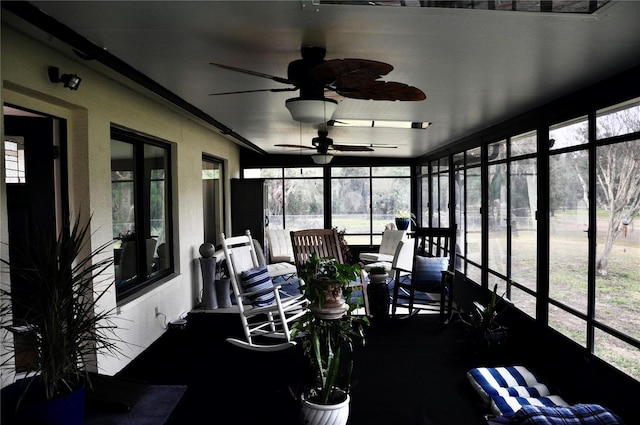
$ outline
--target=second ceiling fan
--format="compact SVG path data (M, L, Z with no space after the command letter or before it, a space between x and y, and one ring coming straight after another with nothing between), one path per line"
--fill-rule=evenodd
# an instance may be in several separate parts
M327 130L318 130L318 137L312 138L312 146L308 146L291 144L277 144L274 146L301 149L313 149L317 151L317 154L310 155L315 163L324 165L330 163L333 158L331 151L354 152L370 152L374 150L370 147L361 145L337 145L333 143L333 139L329 138Z
M287 79L262 73L213 62L211 64L225 69L272 80L290 87L224 92L210 95L223 95L256 92L279 92L300 90L299 97L287 100L286 105L296 121L314 123L327 122L337 107L337 100L325 97L325 92L331 92L343 97L356 99L398 101L423 101L427 96L419 89L404 83L388 81L380 81L379 79L393 70L393 66L382 62L364 59L339 59L325 60L326 49L318 47L302 47L301 52L302 58L289 63L287 71Z
M330 151L359 152L370 152L375 150L370 147L362 145L352 145L334 144L332 139L328 137L328 132L325 130L318 130L318 137L314 137L312 140L312 146L308 146L292 144L277 144L274 146L301 149L315 149L320 154L326 154Z

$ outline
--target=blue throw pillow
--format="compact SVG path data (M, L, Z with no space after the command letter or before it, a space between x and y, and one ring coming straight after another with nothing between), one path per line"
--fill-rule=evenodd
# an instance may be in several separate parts
M416 256L416 271L415 269L416 276L416 280L412 283L418 287L423 286L430 288L438 288L441 286L442 278L442 271L447 270L449 259L448 257L430 257Z
M270 305L275 302L275 296L273 290L273 284L266 266L259 266L259 267L241 272L240 276L242 288L245 292L264 291L249 297L251 304L255 307L262 307Z

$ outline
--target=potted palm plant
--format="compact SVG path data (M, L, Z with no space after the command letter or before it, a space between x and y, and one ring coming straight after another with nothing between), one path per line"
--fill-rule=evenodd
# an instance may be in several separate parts
M503 344L507 337L507 328L499 322L499 318L502 312L506 309L510 302L507 298L502 297L497 294L497 284L495 284L487 303L483 304L478 301L473 302L473 308L466 319L462 319L471 329L477 339L483 347L490 348Z
M304 389L301 395L301 419L303 424L346 424L349 414L351 378L353 367L353 352L355 342L364 344L364 327L368 322L366 317L360 318L350 314L358 305L351 302L349 283L358 277L359 265L338 264L332 257L320 258L314 253L303 269L300 276L304 282L302 289L310 302L310 311L295 322L293 326L293 334L302 344L302 350L309 363L313 376L313 382ZM326 314L326 310L332 310L336 313Z
M402 230L407 230L412 222L415 224L415 215L407 210L397 210L395 218L395 222L397 229Z
M58 425L81 425L84 420L84 393L89 374L86 363L99 349L114 354L119 354L114 324L111 319L113 310L99 311L98 304L113 283L100 275L112 266L111 241L91 251L88 244L90 220L82 226L79 216L71 229L63 229L57 238L42 232L40 241L19 254L19 261L14 257L15 266L2 260L20 280L20 291L2 287L2 326L13 334L13 342L9 343L9 356L2 361L3 366L13 365L12 359L18 358L27 375L6 388L12 408L9 416L8 405L3 406L3 415L21 423L44 423Z

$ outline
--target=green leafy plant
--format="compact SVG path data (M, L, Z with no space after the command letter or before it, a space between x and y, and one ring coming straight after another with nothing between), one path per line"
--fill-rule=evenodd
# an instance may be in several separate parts
M303 350L315 375L314 380L309 392L311 399L320 404L331 404L339 402L337 388L341 388L347 395L350 391L354 363L352 355L356 341L364 345L365 341L364 326L363 320L347 314L340 319L328 320L317 318L313 313L309 312L294 324L294 335L298 335L302 343ZM339 382L342 373L342 386ZM341 365L346 365L345 369L341 369Z
M334 257L319 257L315 251L303 266L299 276L302 280L303 284L301 288L308 300L312 303L317 303L321 309L326 301L326 291L329 289L334 297L344 296L353 311L357 306L350 303L352 291L350 284L353 280L357 279L360 269L358 265L338 263Z
M350 263L353 259L353 255L347 242L345 238L346 230L345 228L341 229L341 230L336 227L334 227L337 233L343 260L346 263Z
M486 305L482 305L479 301L474 301L473 304L475 309L474 311L475 321L479 327L489 331L495 330L503 326L498 321L498 317L502 311L499 307L503 298L497 295L497 284L495 284L489 299Z
M82 226L79 216L71 229L64 229L56 239L42 231L40 241L20 254L13 267L8 261L2 260L21 281L20 292L2 287L2 325L14 334L14 343L10 343L10 357L3 361L3 367L15 356L18 344L30 354L20 359L28 371L25 395L29 389L42 391L44 398L49 399L70 393L88 380L87 361L96 351L104 351L116 355L120 353L115 332L116 327L112 320L113 310L99 311L98 304L113 284L100 276L112 265L113 259L108 254L112 240L85 254L89 249L88 241L90 220ZM97 292L96 285L103 288ZM18 312L25 312L17 317Z
M369 270L369 274L387 274L387 273L386 269L382 266L374 266Z
M500 316L506 309L510 303L509 300L497 294L497 284L495 284L487 303L483 304L478 301L473 301L473 308L469 313L466 319L462 319L477 336L486 344L490 345L502 342L506 336L507 328L501 324L499 320Z
M300 276L304 281L303 290L309 300L320 305L324 305L327 286L333 285L342 290L345 300L349 307L341 318L328 320L320 318L311 310L294 323L292 327L293 337L302 342L303 353L308 360L315 376L309 392L309 398L318 404L332 404L343 400L337 400L338 394L349 394L353 367L353 351L355 342L365 345L364 326L369 323L366 317L356 317L350 313L358 306L351 302L349 283L357 277L359 266L338 263L331 257L319 258L315 252L304 266ZM343 377L342 386L337 382ZM335 390L341 388L345 393Z

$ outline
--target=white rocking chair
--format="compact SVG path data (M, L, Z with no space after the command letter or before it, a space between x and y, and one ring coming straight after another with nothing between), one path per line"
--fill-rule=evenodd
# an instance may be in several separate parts
M247 230L245 235L226 238L222 232L222 244L232 287L245 335L245 340L229 337L227 341L237 346L256 351L277 351L285 349L296 344L291 338L291 323L306 313L308 302L302 295L289 295L279 290L282 284L273 284L269 276L265 266L260 266L254 249L250 232ZM257 287L246 290L243 284L253 273L263 274L261 282ZM255 340L259 337L273 337L284 341L271 344L260 343ZM262 273L260 267L265 268Z

